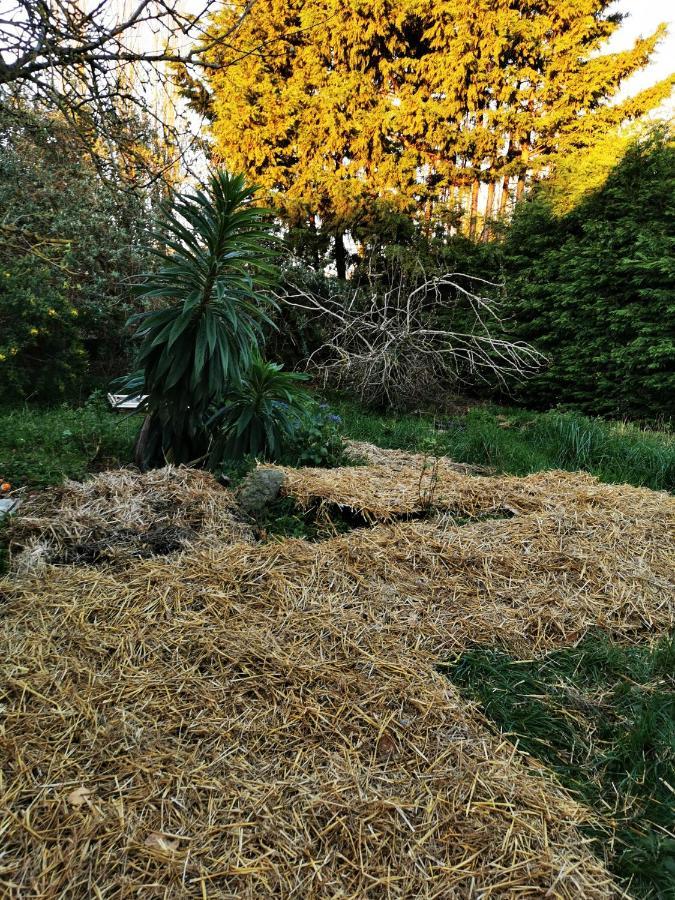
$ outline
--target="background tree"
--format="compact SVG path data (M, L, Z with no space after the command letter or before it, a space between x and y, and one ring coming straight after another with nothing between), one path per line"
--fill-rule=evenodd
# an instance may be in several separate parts
M16 106L12 110L0 107L0 230L3 239L0 260L4 273L0 278L0 352L6 356L0 379L0 393L7 401L29 396L46 399L90 390L92 386L116 372L126 353L123 331L124 320L136 308L132 293L132 281L147 266L146 239L147 221L154 204L152 192L112 188L100 178L92 156L82 153L80 139L58 112L47 114Z
M675 257L675 144L670 134L661 130L634 142L603 185L562 216L555 215L556 190L543 189L518 209L502 247L513 335L531 341L552 360L549 369L523 385L518 396L529 405L546 406L562 404L593 413L640 418L672 417L675 410L675 344L672 333Z
M0 102L7 107L18 101L30 104L35 110L58 111L81 141L83 149L100 164L101 174L110 176L110 159L133 171L137 181L145 185L164 178L179 162L188 167L192 148L199 138L189 118L183 115L173 83L179 72L184 82L207 65L201 47L208 48L212 42L206 21L216 0L202 0L186 13L184 0L110 0L89 3L78 0L14 0L4 6L0 24ZM228 33L218 32L217 41L227 43L248 13L253 0L229 4L234 17Z
M560 155L593 142L593 134L645 113L671 91L672 78L614 107L608 104L624 79L646 63L663 29L624 52L599 57L596 51L620 24L621 16L609 13L610 0L581 0L573 5L559 0L542 6L510 2L432 2L428 0L383 0L365 5L356 0L261 0L239 28L233 48L216 44L203 52L214 68L207 70L216 154L229 165L246 171L266 188L274 205L291 225L334 234L335 261L340 275L344 274L343 231L372 230L373 221L393 210L413 215L421 226L443 220L459 203L467 212L469 232L479 234L478 200L481 184L488 184L487 219L525 189L525 180L547 172ZM227 4L214 19L212 31L228 34L236 19ZM248 50L246 64L230 67L235 58Z

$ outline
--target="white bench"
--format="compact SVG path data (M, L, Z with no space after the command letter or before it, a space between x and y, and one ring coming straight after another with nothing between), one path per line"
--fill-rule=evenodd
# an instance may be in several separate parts
M9 498L0 499L0 520L9 515L15 513L21 501Z
M108 393L107 398L112 410L131 411L138 409L141 404L147 399L147 395L137 396L132 396L121 394L114 394Z

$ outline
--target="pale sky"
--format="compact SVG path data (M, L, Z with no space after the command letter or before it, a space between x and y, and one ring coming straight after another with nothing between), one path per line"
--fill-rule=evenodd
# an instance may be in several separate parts
M630 14L606 45L603 52L627 49L637 37L650 35L662 21L669 25L669 33L657 49L650 64L625 82L621 92L623 96L635 93L666 77L675 70L675 0L617 0L612 10Z

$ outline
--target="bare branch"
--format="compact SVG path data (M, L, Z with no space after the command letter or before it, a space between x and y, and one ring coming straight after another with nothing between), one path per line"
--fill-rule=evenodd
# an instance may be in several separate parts
M290 285L278 300L310 314L310 319L320 323L328 337L308 358L307 368L318 373L325 383L355 392L364 403L397 407L415 405L459 383L477 379L505 384L512 379L523 379L535 373L545 362L545 358L529 344L496 336L503 326L496 299L479 291L498 287L485 280L456 273L424 278L418 283L408 284L403 276L390 273L384 291L376 278L348 292L321 298L297 285ZM445 316L460 308L474 317L470 330L438 327L438 310L442 308Z

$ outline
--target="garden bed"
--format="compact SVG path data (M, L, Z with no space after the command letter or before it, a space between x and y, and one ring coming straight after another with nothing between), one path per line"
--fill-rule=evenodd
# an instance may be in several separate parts
M434 897L477 894L601 898L617 896L620 889L583 828L612 829L611 821L581 805L548 771L491 728L478 707L464 698L436 666L481 644L528 658L574 644L599 629L621 644L645 645L672 629L673 497L645 489L601 484L589 476L558 472L521 479L474 476L439 467L434 514L421 521L396 520L412 507L421 472L407 462L386 477L383 464L317 474L317 470L286 470L286 493L300 503L323 501L370 512L372 524L319 542L292 539L258 542L232 526L235 498L208 476L188 470L105 474L82 486L68 485L35 515L41 541L53 526L55 548L109 526L151 528L160 498L182 499L159 508L159 522L183 507L194 536L168 555L126 555L123 565L52 564L16 571L2 582L5 706L0 793L3 874L10 896L145 893L192 897ZM457 523L456 519L506 503L517 511L511 518Z

